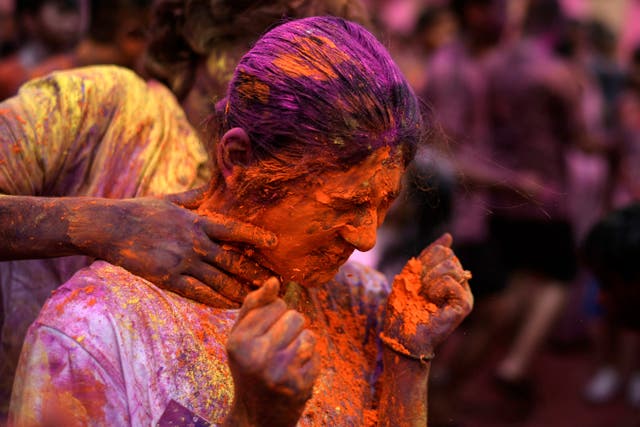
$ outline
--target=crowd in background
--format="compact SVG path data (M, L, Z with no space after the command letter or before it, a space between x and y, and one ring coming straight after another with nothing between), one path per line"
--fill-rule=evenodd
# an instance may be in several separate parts
M435 361L432 376L431 425L456 425L461 405L456 405L465 382L479 369L492 371L494 389L505 398L499 414L516 424L527 417L536 405L536 380L531 374L536 355L550 338L564 342L587 341L581 349L593 360L592 376L584 378L582 389L574 391L592 404L605 403L623 394L631 407L640 410L640 353L637 335L616 325L599 296L599 283L581 264L580 247L591 226L605 214L640 199L640 1L613 2L601 1L622 10L616 29L601 13L597 2L534 0L367 0L366 5L373 30L389 48L423 102L431 124L430 141L412 164L400 197L379 232L378 244L370 254L356 254L356 259L373 265L392 278L408 260L444 231L451 231L461 263L472 272L476 308L459 333L464 338L450 340L445 356ZM151 0L121 0L110 2L83 0L0 0L0 100L12 96L24 82L59 69L95 64L118 64L145 74L142 64ZM486 357L499 341L505 352L495 360Z
M577 2L452 0L447 2L416 3L401 2L417 16L407 27L386 14L380 15L396 34L391 43L395 57L426 104L435 127L432 145L413 163L403 196L390 213L379 234L379 242L372 254L357 254L356 258L375 265L392 278L406 261L443 230L452 231L458 257L475 274L472 283L477 306L456 340L449 341L449 356L436 362L432 379L432 425L459 425L465 405L460 403L466 382L478 371L491 371L491 385L497 397L488 422L519 425L535 410L540 370L534 370L540 352L550 340L564 344L582 341L593 367L575 393L591 404L605 404L619 398L625 398L633 413L640 408L640 371L637 334L620 326L603 303L599 283L583 265L581 249L591 226L608 213L637 201L640 194L639 164L640 134L640 44L633 48L630 34L640 25L631 19L616 31L602 16L575 13ZM633 17L639 2L626 2L626 17ZM378 10L392 10L384 3Z

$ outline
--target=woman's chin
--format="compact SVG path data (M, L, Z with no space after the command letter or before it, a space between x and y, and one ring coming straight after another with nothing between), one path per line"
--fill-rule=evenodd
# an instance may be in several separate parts
M306 287L315 287L323 285L333 279L337 273L341 265L345 263L348 257L344 254L340 254L340 257L334 257L328 260L326 256L321 259L315 257L303 258L299 258L295 268L291 265L283 266L284 263L266 262L266 259L261 260L263 265L265 265L282 277L284 283L293 281ZM298 268L298 264L307 268Z

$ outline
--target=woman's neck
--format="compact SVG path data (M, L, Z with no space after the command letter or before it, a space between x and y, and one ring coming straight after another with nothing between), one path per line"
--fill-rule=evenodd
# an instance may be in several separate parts
M255 212L257 209L240 202L230 190L226 186L223 177L214 177L211 182L209 190L205 193L195 209L197 214L211 218L215 217L215 222L224 226L227 223L233 222L233 227L236 227L238 223L249 223L251 222L247 212ZM255 259L256 248L250 245L230 242L224 242L223 250L233 251L242 254L244 258L249 258L267 270L271 271ZM245 295L250 292L256 289L257 284L253 281L247 280L246 281L234 275L234 279L238 281L242 287L240 293ZM277 276L275 272L268 273Z
M246 212L249 207L243 206L239 206L239 201L226 186L223 176L216 176L212 178L207 191L204 195L197 209L197 213L204 216L214 214L230 218L238 219L242 221L246 221ZM241 213L244 209L245 214Z
M290 309L294 309L303 314L313 321L316 311L315 307L313 294L313 290L305 287L295 282L289 282L282 285L280 293L282 298Z

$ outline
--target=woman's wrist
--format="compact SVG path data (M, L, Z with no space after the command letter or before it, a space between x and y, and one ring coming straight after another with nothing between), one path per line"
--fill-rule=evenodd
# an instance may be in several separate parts
M419 352L410 350L403 344L396 339L386 335L384 332L381 332L379 336L381 341L386 348L399 355L407 359L417 361L424 365L429 364L435 356L435 354L432 350L428 351Z
M381 381L382 387L378 410L378 427L389 427L403 425L411 426L418 425L426 425L427 415L428 380L431 362L419 363L396 352L386 345L383 349L383 372Z

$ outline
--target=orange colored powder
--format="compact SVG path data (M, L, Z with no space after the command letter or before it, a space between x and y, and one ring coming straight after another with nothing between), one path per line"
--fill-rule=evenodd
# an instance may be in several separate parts
M56 311L60 314L62 314L64 310L64 306L70 301L74 301L78 298L78 294L82 293L87 294L92 294L95 290L94 286L87 286L82 288L76 288L65 297L64 301L56 306ZM93 300L95 304L95 299L88 300L88 304L93 305L89 303Z
M298 37L298 44L303 47L303 51L307 55L293 54L284 54L273 61L273 65L279 68L288 75L295 78L304 77L308 77L318 80L336 79L337 75L333 69L324 58L329 57L334 65L345 61L349 59L348 55L337 47L331 40L321 36L313 35L315 36L302 38ZM308 48L304 49L305 46L309 46Z
M269 101L270 89L268 85L262 82L254 76L243 74L243 78L241 84L239 84L237 89L242 98L246 100L257 100L265 105Z
M278 239L278 246L264 250L257 247L254 254L245 253L259 263L281 275L285 281L294 281L309 286L316 286L329 280L335 275L339 266L346 261L353 251L355 245L343 237L342 231L346 231L358 245L364 240L375 243L375 229L384 216L390 196L397 191L403 170L399 153L391 153L389 147L383 147L347 172L328 169L325 173L305 173L317 159L306 159L286 169L262 160L259 165L245 168L234 168L231 175L225 178L226 184L213 189L198 210L200 215L217 216L216 211L261 227L275 234ZM268 201L270 193L279 197L273 201ZM219 216L215 218L224 222L224 217ZM256 192L264 192L259 197Z
M371 409L365 409L364 412L364 426L367 427L373 427L377 426L378 422L378 417L377 410Z
M419 294L422 284L422 274L423 266L420 260L413 258L408 261L402 272L395 278L393 286L394 290L389 301L389 304L391 308L390 313L403 315L403 327L402 334L405 336L414 336L417 332L418 325L422 325L429 324L433 313L437 311L436 305L430 302L425 303L423 299Z
M389 345L392 349L398 353L406 355L412 355L412 352L408 349L396 339L388 336L383 333L380 333L380 337L384 340L385 345Z
M375 425L376 412L374 399L366 373L374 371L377 351L376 341L370 335L363 349L362 343L365 342L365 316L345 312L349 304L345 301L340 302L341 297L336 298L335 289L331 291L325 287L308 289L291 282L286 288L284 297L288 306L305 314L309 320L308 326L316 335L315 351L320 355L322 368L320 376L315 383L313 396L306 406L300 425L341 425L347 420L358 420L356 425ZM363 423L365 417L368 421Z

